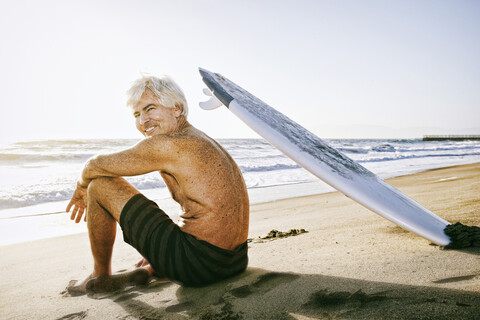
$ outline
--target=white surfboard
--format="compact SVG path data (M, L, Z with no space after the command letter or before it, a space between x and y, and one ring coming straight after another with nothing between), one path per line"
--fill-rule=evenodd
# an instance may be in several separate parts
M209 101L200 103L201 108L211 110L223 104L232 112L260 135L285 154L307 170L347 196L373 211L398 225L442 246L450 244L450 239L444 232L445 227L450 223L436 215L382 180L373 173L356 162L330 146L318 137L223 76L200 68L200 73L205 83L211 91L204 93L212 95Z

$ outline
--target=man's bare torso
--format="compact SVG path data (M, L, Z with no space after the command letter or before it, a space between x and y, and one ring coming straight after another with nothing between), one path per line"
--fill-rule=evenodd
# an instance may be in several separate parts
M192 126L188 126L180 133L170 137L178 144L176 157L172 157L173 161L166 169L160 172L174 200L181 205L183 212L181 216L182 220L180 226L183 231L219 247L230 250L245 242L248 234L249 204L247 190L240 170L228 153L216 142Z

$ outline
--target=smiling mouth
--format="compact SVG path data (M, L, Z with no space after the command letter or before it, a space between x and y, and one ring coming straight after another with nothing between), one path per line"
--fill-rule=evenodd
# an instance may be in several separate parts
M145 130L144 131L145 134L147 134L153 131L156 127L157 126L153 126L151 127L150 127Z

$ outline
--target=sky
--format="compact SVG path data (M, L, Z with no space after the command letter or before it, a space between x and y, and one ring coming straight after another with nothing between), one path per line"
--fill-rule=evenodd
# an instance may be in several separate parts
M172 76L184 90L189 104L191 123L214 138L254 138L258 136L225 108L208 111L201 110L197 104L208 99L201 93L204 86L197 67L220 73L322 138L413 138L428 134L480 134L480 1L408 0L393 1L255 0L230 1L222 0L138 0L132 1L70 0L14 1L0 0L0 109L0 141L84 138L142 138L135 128L132 113L125 105L125 95L130 83L144 73Z

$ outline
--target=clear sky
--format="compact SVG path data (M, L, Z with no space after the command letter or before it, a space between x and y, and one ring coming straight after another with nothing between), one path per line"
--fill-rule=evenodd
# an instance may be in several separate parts
M322 137L415 137L435 133L448 134L480 133L480 1L406 0L393 1L251 0L234 1L218 0L139 0L123 1L80 0L0 1L0 109L0 141L45 138L110 138L141 137L134 128L133 116L125 104L125 93L130 83L143 72L171 75L184 89L190 106L190 122L214 137L257 137L252 131L225 108L204 112L197 103L206 99L202 93L203 83L198 73L198 67L221 73L261 99Z

